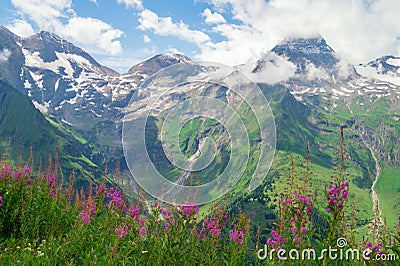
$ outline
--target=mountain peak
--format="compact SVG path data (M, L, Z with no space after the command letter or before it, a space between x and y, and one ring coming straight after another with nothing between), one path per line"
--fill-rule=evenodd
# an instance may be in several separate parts
M327 69L331 68L339 61L335 54L334 50L330 47L322 36L318 34L318 36L311 38L289 38L280 43L273 48L272 52L276 53L277 55L286 57L290 61L296 64L301 73L305 68L306 64L310 63L314 64L317 68L321 67Z
M191 62L191 59L181 54L159 54L155 56L154 56L147 60L134 66L130 69L129 68L128 74L145 74L149 76L155 73L159 70L166 67L176 64L186 62Z

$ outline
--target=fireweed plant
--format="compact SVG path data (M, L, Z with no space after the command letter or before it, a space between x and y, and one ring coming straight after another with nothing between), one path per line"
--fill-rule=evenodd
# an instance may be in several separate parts
M311 165L308 145L306 145L306 153L304 166L300 177L296 175L293 158L291 158L291 168L284 194L280 196L278 208L278 219L266 242L266 251L263 243L257 243L257 253L262 248L264 253L258 264L297 265L395 265L400 264L400 222L394 230L385 229L376 237L378 229L372 223L371 230L372 240L365 238L357 244L355 235L356 229L354 215L355 210L351 208L349 201L349 186L347 169L349 162L349 156L346 149L343 127L341 127L336 161L334 165L333 175L329 177L329 183L325 186L324 197L325 201L323 205L325 209L319 212L313 207L318 194L314 193L311 184L312 176ZM358 249L360 253L359 260L331 258L327 253L321 257L321 250L330 247L339 249L337 240L345 238L344 253L348 249ZM394 254L398 256L388 261L374 261L377 255ZM307 256L310 249L316 250L316 256ZM366 259L363 258L362 253L366 249L370 250ZM289 252L294 249L299 253L294 252L289 257ZM304 258L301 254L306 249ZM285 253L278 252L285 249ZM372 221L377 221L376 216ZM260 256L259 252L256 256Z
M10 163L0 160L0 265L14 265L18 264L29 265L242 265L246 264L250 230L248 218L243 214L232 215L220 208L214 208L207 217L201 217L198 213L200 207L195 204L173 206L154 201L150 201L140 197L136 200L128 200L121 186L106 187L105 179L99 184L95 186L91 180L87 191L75 191L73 183L73 174L68 185L59 177L58 166L48 168L45 172L32 170L28 165L20 165L12 167Z
M0 265L219 265L264 265L268 264L287 265L376 265L376 261L363 259L359 261L333 260L326 256L321 260L302 260L301 250L312 248L318 251L329 246L336 248L337 238L346 238L348 248L371 249L369 256L373 258L378 254L394 253L398 256L396 261L379 261L380 265L396 265L400 256L400 221L394 230L383 227L377 235L373 226L371 230L373 237L357 243L355 235L355 224L348 197L349 189L347 166L349 158L346 152L342 127L334 172L326 185L322 212L316 208L316 196L311 185L312 176L310 157L307 144L305 162L302 170L298 175L293 159L286 189L279 199L278 216L275 227L270 230L266 243L254 243L250 241L252 236L258 236L258 232L252 232L249 219L243 212L233 214L220 204L214 206L204 215L199 215L199 207L195 204L172 206L156 201L147 200L141 196L134 200L127 198L122 185L106 186L107 176L96 186L90 179L87 191L74 189L74 173L66 183L56 159L45 171L31 169L33 163L30 159L27 165L20 163L14 166L9 162L0 159ZM299 260L279 260L276 251L296 249L300 252ZM262 260L258 258L257 250L268 245L268 252L275 248L275 254Z

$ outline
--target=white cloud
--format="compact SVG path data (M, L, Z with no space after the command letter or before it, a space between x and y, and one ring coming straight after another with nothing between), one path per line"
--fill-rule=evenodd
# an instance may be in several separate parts
M289 79L291 77L295 76L296 66L285 58L277 55L272 52L270 52L263 56L262 60L257 62L256 64L249 64L243 65L240 69L256 82L262 83L273 84ZM260 68L256 72L252 73L258 65Z
M21 15L28 18L37 25L40 30L44 30L56 33L62 37L74 42L90 52L94 52L98 54L104 53L114 55L122 52L122 47L119 39L123 33L121 30L115 29L110 25L103 21L98 19L87 17L78 17L72 7L72 0L10 0Z
M113 55L118 54L122 52L122 48L121 44L117 39L122 36L123 32L117 29L113 29L110 25L100 20L92 18L72 17L68 22L68 24L57 30L64 36L86 47L92 47L88 50L92 50L94 52L99 49L103 51L107 52Z
M14 20L13 24L7 25L7 28L12 32L17 35L21 37L26 37L30 36L34 34L34 29L33 31L32 25L25 21L19 19L15 19L17 20Z
M60 23L59 20L71 16L74 12L71 7L72 7L72 0L11 0L12 4L16 7L17 10L27 16L38 25L40 29L48 30L52 30L54 26L54 22Z
M210 37L202 31L195 30L191 30L188 26L181 21L179 22L173 22L171 17L160 17L155 13L146 9L139 13L139 18L138 20L140 24L137 28L144 31L149 30L153 31L156 34L163 36L173 36L177 37L182 40L198 44L199 45L208 41L210 41Z
M209 24L217 24L226 23L226 21L224 17L220 14L216 12L212 13L212 11L208 8L207 8L203 11L202 16L205 17L205 22Z
M143 37L143 41L146 43L150 43L151 41L150 37L148 35L144 34Z
M184 54L183 52L174 47L169 46L167 50L166 51L171 54Z
M328 80L330 77L326 70L325 70L321 68L317 68L312 62L306 64L305 69L306 73L305 77L309 80L313 80L317 79L319 80L323 79Z
M88 0L91 2L95 4L97 4L97 0Z
M400 35L400 25L398 18L400 7L400 1L382 0L369 1L368 5L364 0L329 0L324 1L308 0L273 0L269 1L259 0L203 0L212 4L214 8L238 21L238 24L220 25L216 26L212 29L226 39L221 42L199 47L201 51L198 55L199 58L219 59L229 58L221 62L230 63L234 61L228 57L229 53L236 58L239 51L239 57L236 63L244 63L246 58L253 58L255 53L261 56L262 51L269 50L280 41L285 38L294 37L310 37L320 33L340 56L347 58L352 63L365 62L386 54L397 54L400 50L400 41L395 39ZM219 56L218 50L226 56Z
M136 8L140 10L143 10L143 7L142 0L117 0L117 3L121 4L125 4L126 8L132 7L130 8Z
M0 63L3 63L7 61L11 55L11 51L5 48L0 52Z

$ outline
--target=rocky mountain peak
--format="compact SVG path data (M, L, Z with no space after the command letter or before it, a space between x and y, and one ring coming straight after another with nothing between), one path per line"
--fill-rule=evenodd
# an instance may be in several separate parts
M172 65L184 62L191 62L193 61L189 58L181 54L159 54L143 62L136 65L129 69L128 74L139 74L149 76L155 73L161 69Z
M320 35L313 38L294 38L286 39L277 45L271 50L278 55L286 57L290 61L297 65L298 69L298 72L302 72L305 70L307 63L312 63L315 67L320 68L330 69L339 61L335 54L334 50L330 47L322 36Z

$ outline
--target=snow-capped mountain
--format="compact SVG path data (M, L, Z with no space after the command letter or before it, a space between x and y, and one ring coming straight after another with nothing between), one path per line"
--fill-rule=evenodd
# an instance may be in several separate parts
M375 79L386 81L400 86L400 57L392 56L384 56L366 64L361 64L356 67L358 73L362 75L370 78Z
M241 69L247 69L250 76L262 84L264 78L266 83L281 83L288 87L291 93L295 96L297 100L307 103L309 99L316 95L320 95L324 99L328 100L336 105L335 101L348 101L352 98L359 96L369 97L369 101L376 101L383 97L390 97L394 109L398 107L400 100L400 58L392 56L385 56L367 64L355 67L349 64L343 59L339 58L334 51L320 35L316 38L306 39L302 38L285 40L277 45L273 49L254 64ZM282 75L281 79L270 81L269 76L271 73L276 76ZM360 101L361 105L365 104Z
M144 79L166 66L185 61L191 61L187 57L180 55L158 55L144 62L132 67L127 73L121 75L109 68L101 65L97 62L86 52L54 34L47 32L42 32L26 38L22 38L15 35L6 28L0 26L0 51L5 51L8 55L0 70L0 77L31 98L36 107L43 112L56 116L58 120L81 129L91 129L98 121L109 120L116 120L121 116L118 110L126 105L133 92Z

